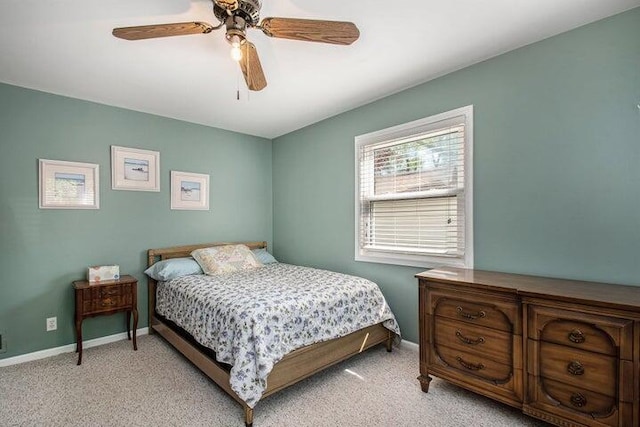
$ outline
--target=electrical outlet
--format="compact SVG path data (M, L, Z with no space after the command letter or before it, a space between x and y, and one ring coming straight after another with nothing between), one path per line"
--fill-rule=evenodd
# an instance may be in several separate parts
M46 330L49 331L53 331L57 329L57 317L46 318Z
M2 332L0 332L0 353L4 353L7 351L7 347L5 339L5 336L6 334Z

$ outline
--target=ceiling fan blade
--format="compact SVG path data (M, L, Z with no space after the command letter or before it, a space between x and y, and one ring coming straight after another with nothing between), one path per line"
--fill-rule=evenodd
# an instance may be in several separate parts
M291 18L277 18L272 17L265 18L259 26L267 36L279 38L336 44L343 45L350 45L359 38L360 32L354 23L350 22L299 19Z
M201 22L186 22L182 23L161 24L153 25L117 28L113 29L112 34L116 37L128 40L137 40L164 37L185 35L210 33L215 28L207 23Z
M241 46L242 54L242 58L239 62L248 88L253 91L259 91L265 88L267 85L266 79L262 68L255 45L247 41Z
M238 7L238 0L214 0L215 3L222 8L227 10L232 11L236 10Z

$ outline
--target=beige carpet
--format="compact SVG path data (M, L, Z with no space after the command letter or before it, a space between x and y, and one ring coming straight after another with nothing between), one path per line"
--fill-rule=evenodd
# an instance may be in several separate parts
M81 367L76 365L76 355L72 353L0 369L0 426L244 426L242 408L160 338L156 336L144 336L139 339L137 352L133 352L127 340L85 350ZM484 426L490 427L541 426L547 425L525 416L514 409L468 392L438 379L433 379L429 394L422 393L416 378L418 374L418 349L401 345L390 354L383 348L376 348L304 381L258 403L255 409L254 427L281 426Z

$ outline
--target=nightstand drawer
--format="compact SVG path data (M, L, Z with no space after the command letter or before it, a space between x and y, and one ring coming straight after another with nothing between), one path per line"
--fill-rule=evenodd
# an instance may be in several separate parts
M436 348L444 346L463 351L496 361L509 366L512 362L512 336L506 332L452 320L435 315L434 325L435 337L435 344Z
M112 310L129 307L133 304L132 292L130 283L125 285L101 286L83 290L84 296L82 309L85 314Z
M104 286L92 289L92 299L98 300L103 299L119 297L130 293L130 285L114 285L112 286Z
M534 343L539 345L539 362L540 370L539 375L545 378L556 380L572 386L610 396L616 396L617 380L617 369L618 359L611 357L544 342Z
M123 308L131 306L131 298L126 296L118 296L114 297L106 297L101 299L95 300L85 301L83 307L84 313L87 314L95 312L106 311Z

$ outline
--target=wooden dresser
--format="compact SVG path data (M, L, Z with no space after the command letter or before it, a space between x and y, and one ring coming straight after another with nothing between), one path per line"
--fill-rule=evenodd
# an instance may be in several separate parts
M420 383L424 392L428 392L431 374L488 397L521 409L527 414L560 426L603 426L636 427L640 425L640 287L593 283L474 270L441 268L419 274Z

